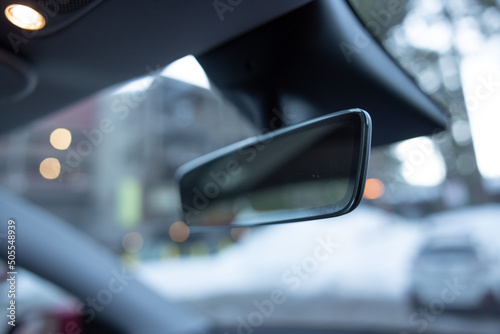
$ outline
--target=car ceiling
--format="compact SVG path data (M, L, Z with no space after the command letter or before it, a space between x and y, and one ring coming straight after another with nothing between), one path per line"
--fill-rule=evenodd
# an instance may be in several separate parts
M258 117L295 99L317 112L308 113L307 117L352 107L360 107L369 110L374 120L374 144L383 144L422 134L429 134L447 123L443 111L431 102L372 39L368 52L358 54L347 71L345 61L339 58L338 41L352 41L354 28L363 29L344 1L276 0L219 0L213 1L181 0L120 0L83 0L69 2L74 8L67 8L68 0L19 1L3 0L2 10L12 3L28 4L46 14L47 26L36 34L26 32L10 24L4 15L0 15L0 73L3 77L0 86L0 133L4 133L47 114L61 109L111 85L145 75L189 54L197 56L208 75L224 95L260 126L267 117ZM274 89L272 96L264 91L267 72L261 72L258 80L254 74L241 76L241 67L248 68L249 57L266 58L266 54L271 61L283 63L297 71L288 71L281 65L281 70L272 73L275 88L286 87L286 89ZM310 36L312 41L320 46L305 50L301 45L302 40L292 43L289 34L296 34L299 39L307 39L307 32L318 33L318 27L327 31L318 38ZM309 69L309 75L303 75L302 62L310 67L325 51L331 62L326 62L323 56L318 64L329 64L326 70L318 66ZM286 31L286 43L275 42L281 36L271 31ZM353 94L356 83L368 82ZM332 47L325 47L325 39L332 38ZM347 9L351 21L343 21ZM384 126L384 131L377 133L377 125ZM374 60L380 68L374 72ZM271 62L263 67L276 66ZM278 47L287 52L280 54ZM372 62L368 56L375 55Z
M2 112L1 133L73 103L99 90L120 82L148 74L148 68L156 69L188 54L199 54L300 6L308 0L267 1L263 0L244 1L221 21L211 1L187 0L178 1L134 0L105 0L80 17L77 21L47 36L36 36L22 41L15 49L9 39L9 32L24 39L23 31L10 24L3 14L3 8L12 3L25 3L39 9L38 1L2 1L2 14L0 18L0 42L2 53L1 59L6 59L6 54L27 64L38 77L38 83L33 93L16 103L3 102L0 106ZM1 87L5 90L10 86L3 78ZM65 15L71 16L79 13L58 14L53 17ZM47 29L51 23L51 17L47 15Z

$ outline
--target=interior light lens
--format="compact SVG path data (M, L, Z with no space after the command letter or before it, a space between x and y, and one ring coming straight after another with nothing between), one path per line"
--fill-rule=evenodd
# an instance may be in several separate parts
M40 30L45 26L46 22L44 17L40 13L33 9L27 6L18 4L13 4L8 6L5 10L5 15L10 22L15 25L23 29L30 30Z

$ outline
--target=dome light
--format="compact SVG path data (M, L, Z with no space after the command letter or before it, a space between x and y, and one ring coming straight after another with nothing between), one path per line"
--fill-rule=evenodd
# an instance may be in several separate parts
M45 26L46 22L44 17L37 11L27 6L18 4L13 4L8 6L5 10L5 15L10 22L15 25L23 29L30 30L40 30Z

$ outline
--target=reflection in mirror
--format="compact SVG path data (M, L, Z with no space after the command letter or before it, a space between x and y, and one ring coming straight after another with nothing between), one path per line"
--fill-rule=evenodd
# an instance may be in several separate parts
M357 205L362 195L370 146L371 126L369 115L364 110L355 109L332 114L297 125L245 140L207 155L181 167L178 172L184 218L186 223L193 226L249 226L253 225L295 221L336 216L352 211Z

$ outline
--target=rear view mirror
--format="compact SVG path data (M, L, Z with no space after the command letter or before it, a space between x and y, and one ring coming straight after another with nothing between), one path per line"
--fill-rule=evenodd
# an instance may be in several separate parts
M354 109L332 114L242 141L197 159L181 167L178 173L184 221L189 225L200 226L251 226L261 224L292 222L343 215L353 210L359 203L363 192L371 139L371 121L369 116L364 110Z

